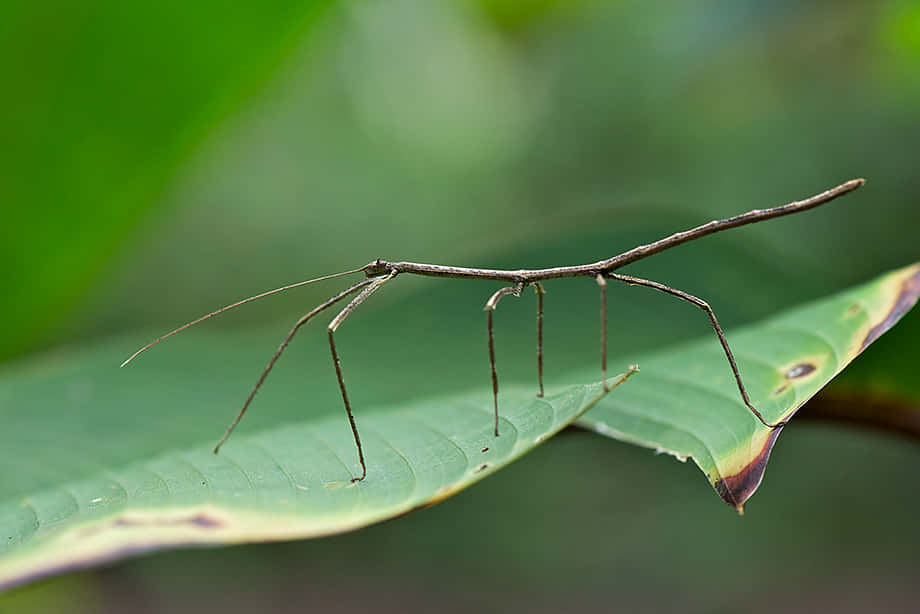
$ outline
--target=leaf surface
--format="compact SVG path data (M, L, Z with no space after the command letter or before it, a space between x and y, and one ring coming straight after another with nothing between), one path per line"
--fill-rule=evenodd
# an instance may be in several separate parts
M376 410L358 420L369 471L364 482L350 482L359 470L354 444L344 416L331 416L304 423L282 425L250 435L238 434L217 455L211 454L211 440L148 456L143 443L149 432L139 425L132 433L123 428L117 441L106 436L112 425L100 424L96 436L90 424L80 440L71 445L72 429L51 422L43 435L47 444L34 455L16 455L24 446L4 445L3 501L0 506L0 588L70 569L81 567L142 551L184 544L220 544L315 537L348 531L436 503L506 465L566 426L604 395L600 383L572 386L539 400L529 388L503 391L499 438L493 435L491 396L483 393L425 400L404 407ZM59 387L74 383L71 369L46 379L43 368L19 376L17 386ZM94 357L111 357L111 348L102 348ZM138 395L158 395L154 390L134 389ZM187 372L188 385L194 386L195 373ZM116 404L111 419L119 420Z
M741 510L761 482L771 450L783 429L764 428L743 404L725 357L715 336L638 358L642 376L602 402L577 423L604 435L672 454L680 459L693 458L725 502ZM727 334L751 400L769 423L787 419L884 332L896 323L915 303L920 292L920 265L912 265L844 292Z
M739 508L760 482L769 451L779 433L760 426L740 402L727 365L714 339L677 346L639 358L643 373L605 397L591 372L572 373L544 399L535 399L531 386L501 388L501 438L492 436L491 395L480 383L459 394L432 397L389 408L363 404L358 419L370 472L363 483L349 482L358 470L356 452L337 398L312 385L305 400L303 383L282 370L302 367L290 358L261 398L262 410L216 455L209 453L217 435L214 416L239 403L239 388L252 380L252 342L247 335L190 335L170 350L145 359L144 368L115 369L133 342L119 339L91 348L62 351L6 368L0 376L0 419L6 428L0 434L0 587L146 550L189 544L220 544L313 537L351 530L438 502L520 456L595 406L580 423L604 434L694 459L725 499ZM893 272L875 281L728 335L754 400L769 420L786 418L912 306L920 289L920 265ZM351 381L352 390L380 390L380 381Z

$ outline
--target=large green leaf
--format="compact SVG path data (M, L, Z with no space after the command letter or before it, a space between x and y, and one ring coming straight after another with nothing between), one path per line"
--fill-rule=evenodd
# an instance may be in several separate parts
M301 422L265 423L266 410L216 456L209 452L216 432L213 409L238 403L238 381L252 377L249 334L216 337L198 334L128 370L114 370L129 346L123 338L92 348L71 350L7 369L0 379L0 418L5 427L0 438L0 493L0 587L150 549L186 544L216 544L320 536L350 530L436 502L505 465L568 424L601 399L599 384L578 384L596 378L596 374L573 374L563 380L569 385L543 399L534 398L532 388L503 388L501 397L502 437L491 436L491 400L486 386L476 385L459 395L430 398L391 408L360 408L359 425L363 434L369 469L367 480L352 485L357 459L345 419L336 404L309 399L311 417ZM645 372L604 399L590 418L593 429L695 458L714 480L728 483L749 458L763 459L778 432L759 427L736 399L728 369L717 348L708 342L659 352L641 359ZM734 342L752 395L770 419L788 415L912 305L920 288L919 265L728 337ZM303 391L297 385L266 390L262 404L296 406ZM374 387L374 381L356 381L351 386Z
M500 438L493 435L491 397L484 392L417 402L409 406L379 410L358 420L369 471L364 482L352 483L350 478L358 472L356 452L343 416L329 417L306 423L286 425L235 438L215 456L206 441L155 454L143 445L151 430L131 427L132 419L124 420L122 399L100 399L102 410L81 435L74 435L74 422L46 420L38 439L45 443L31 455L14 428L6 431L2 464L17 471L1 476L5 499L0 505L0 587L144 550L182 544L217 544L312 537L345 532L438 502L508 464L572 422L605 394L599 383L575 386L538 400L531 389L502 391ZM4 383L15 401L4 404L4 414L44 414L43 408L26 408L17 402L21 398L41 399L42 389L65 390L70 386L100 387L124 343L117 343L92 351L93 373L74 360L48 378L47 363ZM136 378L123 393L156 405L165 398L154 377L145 384ZM178 366L186 380L179 385L195 388L198 376L183 359ZM184 358L190 361L206 359L207 350Z
M670 453L681 459L692 458L726 502L742 511L745 502L759 486L772 448L782 430L763 427L742 403L719 343L713 338L638 359L643 369L641 385L629 385L617 395L605 399L578 424L605 435ZM832 297L786 313L728 335L752 400L770 423L789 418L864 349L898 321L914 305L920 293L920 265L913 265Z

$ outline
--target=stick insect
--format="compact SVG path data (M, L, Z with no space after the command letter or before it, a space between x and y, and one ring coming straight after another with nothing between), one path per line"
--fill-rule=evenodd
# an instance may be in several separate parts
M672 296L696 306L705 312L727 359L744 405L763 426L774 429L784 426L786 421L768 422L752 403L742 380L738 366L724 334L710 305L701 298L661 283L615 272L622 267L684 243L721 231L811 209L861 187L866 181L860 178L851 180L806 199L767 209L757 209L725 219L715 220L632 249L615 256L589 264L538 269L501 270L439 265L377 259L359 268L295 283L261 293L233 303L185 324L142 347L121 364L122 368L152 346L202 321L249 302L297 287L334 278L361 273L366 277L325 300L297 320L269 361L237 414L213 450L216 455L237 426L270 372L299 329L324 310L357 293L327 326L329 345L344 406L356 446L361 475L351 478L352 483L363 480L367 473L363 448L345 385L341 362L334 338L335 333L350 314L380 288L401 274L498 281L510 284L495 291L485 304L494 414L494 436L499 436L498 388L493 333L493 313L503 297L510 295L518 297L528 285L534 288L537 300L537 353L538 397L543 397L543 300L545 292L543 282L557 278L586 277L595 278L600 294L600 345L602 382L606 392L610 387L607 377L607 315L606 286L609 279L633 286L644 286Z

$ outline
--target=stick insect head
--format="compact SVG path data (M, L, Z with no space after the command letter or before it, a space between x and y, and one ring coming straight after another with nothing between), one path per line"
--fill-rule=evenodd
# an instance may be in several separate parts
M374 261L365 265L362 269L367 277L374 277L389 273L393 267L385 261L378 258Z

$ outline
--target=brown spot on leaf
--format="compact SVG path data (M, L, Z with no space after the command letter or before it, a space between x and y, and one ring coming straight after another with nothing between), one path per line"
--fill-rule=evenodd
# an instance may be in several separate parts
M481 449L481 452L486 453L484 452L488 452L489 449L490 448L486 446Z
M743 514L743 505L760 484L772 448L776 438L782 429L776 428L771 432L760 452L740 471L734 475L725 477L717 481L714 485L717 492L724 501Z
M785 383L771 393L771 397L776 397L782 394L787 391L789 387L788 383Z
M795 365L788 370L784 376L788 379L797 379L815 372L818 368L812 363L804 362Z
M169 541L159 545L155 541L148 543L137 543L118 548L108 549L99 554L86 557L64 555L64 562L55 561L48 565L33 567L31 571L0 579L0 592L14 586L64 572L99 564L166 545L179 545L185 541ZM115 529L146 529L152 527L173 527L187 525L209 529L223 526L224 522L203 512L188 515L153 517L127 515L79 529L75 534L82 539L90 538Z
M190 516L166 517L159 517L124 516L114 519L109 523L88 527L80 534L84 537L103 532L111 528L128 528L173 527L187 525L208 529L221 527L223 522L204 513L199 513Z
M848 318L853 317L860 313L862 310L862 305L859 303L855 303L850 306L847 310L844 315Z
M485 470L489 467L489 463L483 463L474 469L474 473L479 473Z
M203 514L199 514L192 517L188 520L189 523L202 528L213 528L220 527L222 523L216 519Z
M890 310L880 322L871 328L860 347L860 353L869 345L890 328L908 311L913 307L920 295L920 266L917 266L913 273L903 281L898 294Z

